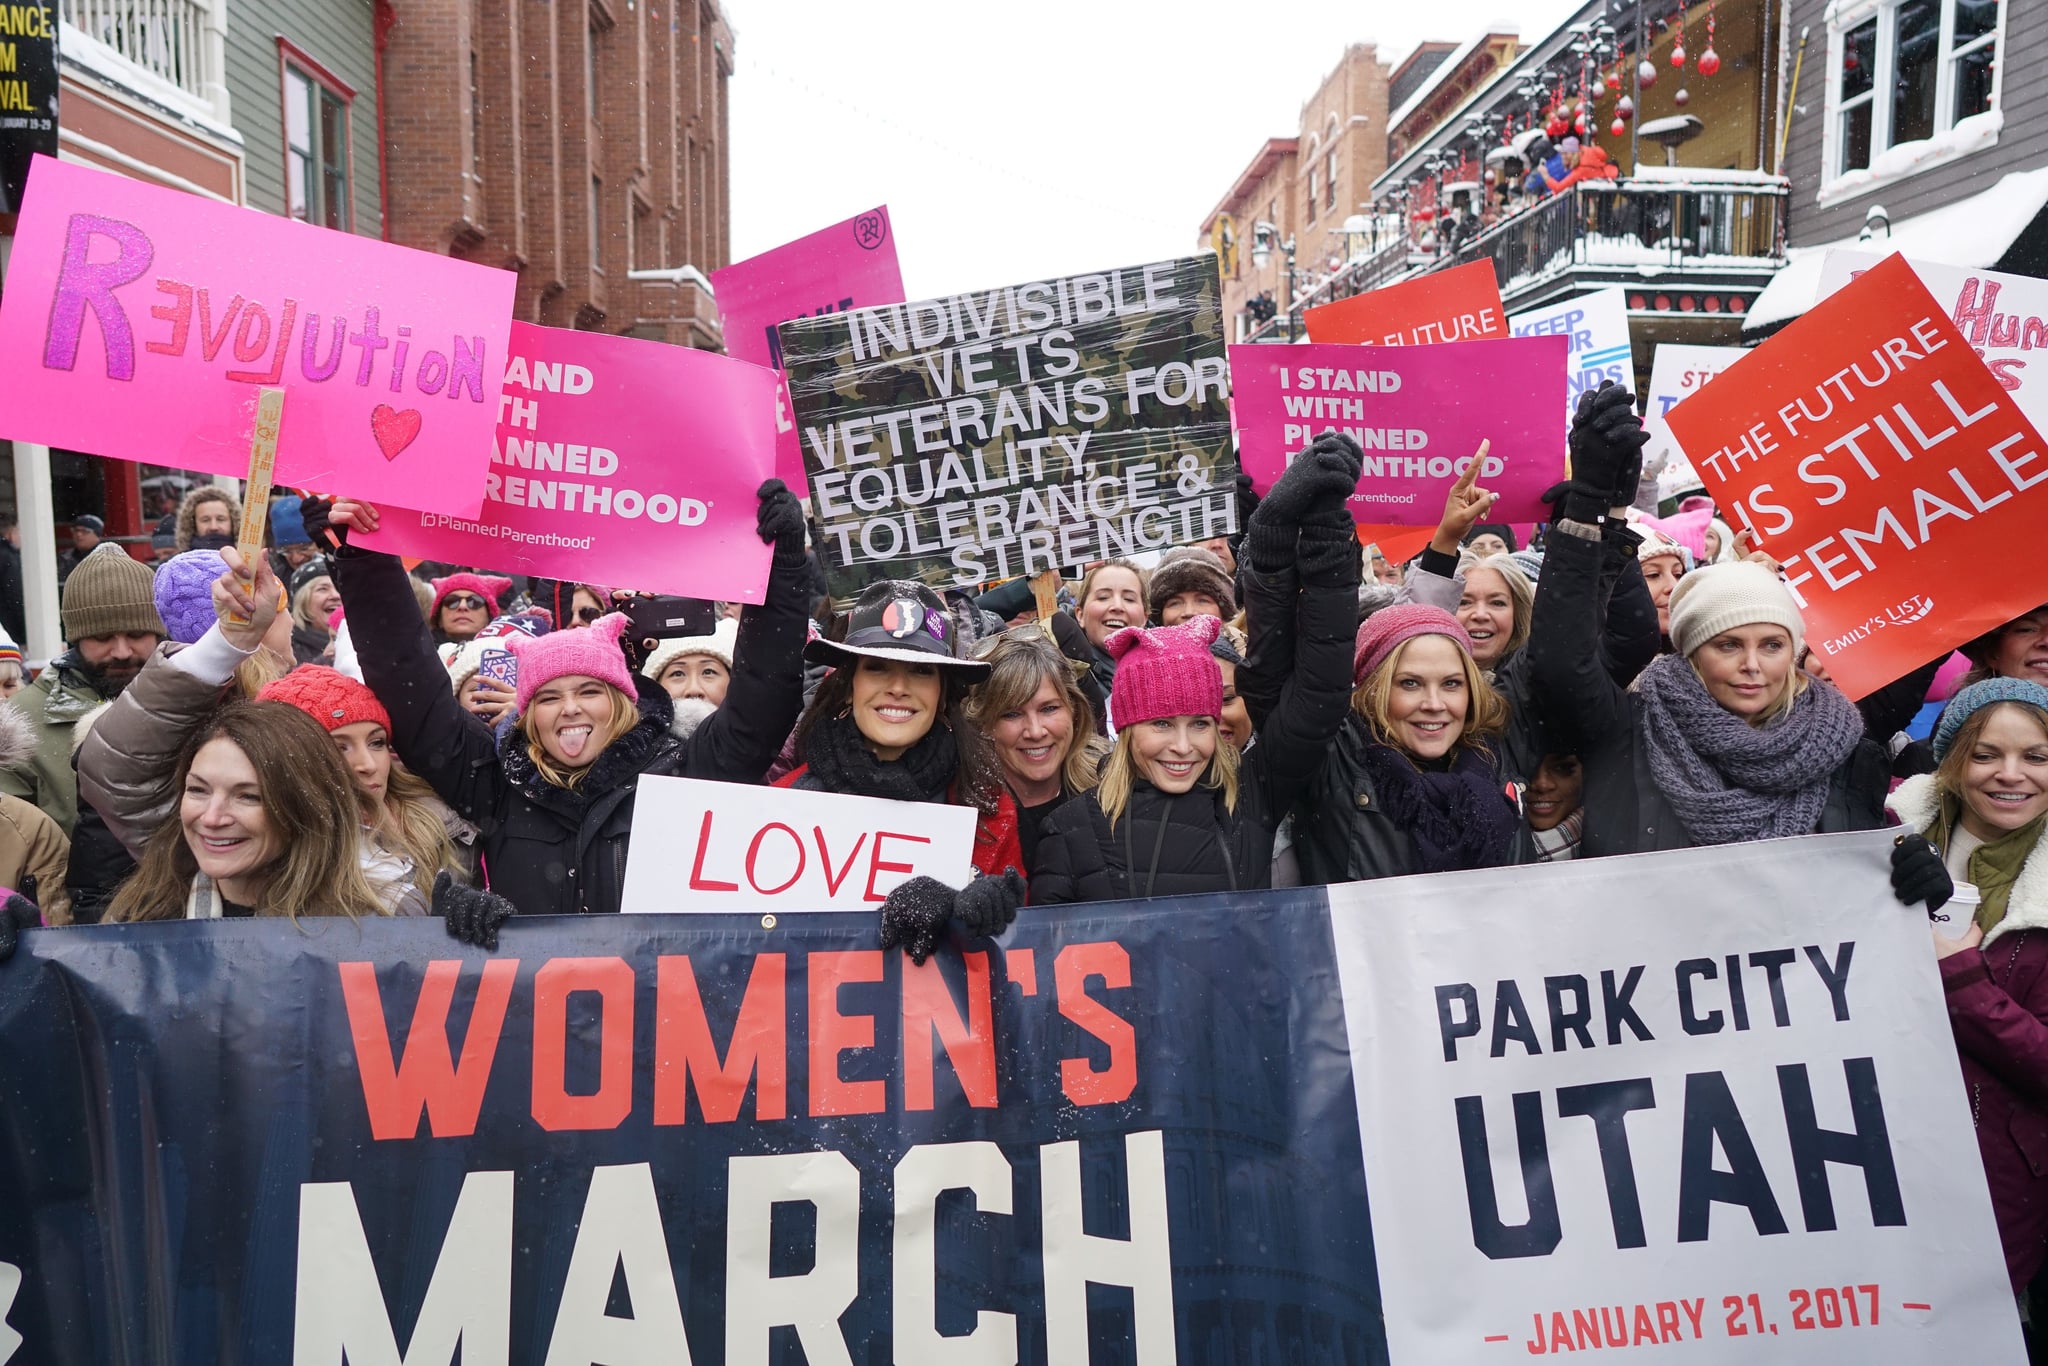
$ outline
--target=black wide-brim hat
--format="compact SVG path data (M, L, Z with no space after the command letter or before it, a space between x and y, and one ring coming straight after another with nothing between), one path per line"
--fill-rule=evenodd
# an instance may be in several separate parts
M909 580L882 580L865 587L853 606L844 641L836 642L820 638L808 642L803 653L807 662L846 666L867 657L955 669L976 681L986 677L992 667L988 663L955 656L956 630L942 600L928 586Z

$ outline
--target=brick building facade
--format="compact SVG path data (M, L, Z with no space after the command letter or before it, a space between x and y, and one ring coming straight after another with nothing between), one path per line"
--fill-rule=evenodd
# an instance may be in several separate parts
M1227 333L1235 340L1250 329L1249 303L1266 294L1284 306L1287 283L1284 252L1276 248L1262 269L1252 258L1257 224L1271 223L1279 241L1295 241L1297 289L1341 263L1350 253L1342 225L1366 206L1372 182L1385 168L1390 69L1372 44L1352 44L1302 107L1297 136L1267 140L1200 227L1200 245L1219 249Z
M716 0L583 0L543 6L517 0L377 0L377 20L383 72L388 236L395 241L518 272L516 316L543 325L603 330L698 347L719 347L721 335L706 276L728 262L728 80L733 70L734 38Z

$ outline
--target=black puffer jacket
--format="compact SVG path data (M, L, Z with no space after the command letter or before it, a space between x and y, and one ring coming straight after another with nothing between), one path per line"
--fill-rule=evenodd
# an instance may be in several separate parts
M458 705L417 608L405 570L396 558L345 546L335 554L334 578L344 600L366 682L391 714L393 747L408 768L428 781L445 803L481 830L484 880L525 915L619 910L635 791L643 772L750 784L760 782L802 708L803 564L773 563L765 605L743 609L728 700L684 741L670 734L671 703L658 687L648 686L640 696L641 723L603 752L574 791L541 779L516 732L507 727L502 743L482 721Z
M1595 542L1560 531L1549 540L1527 654L1531 683L1538 701L1583 765L1585 827L1577 858L1690 848L1695 843L1653 778L1639 733L1644 722L1636 696L1614 682L1600 661L1596 643L1601 627L1597 588L1601 550ZM1883 751L1866 737L1834 771L1817 834L1882 828L1890 765Z
M1288 651L1277 672L1280 683L1254 714L1258 739L1242 756L1236 809L1226 807L1222 793L1199 785L1185 794L1167 795L1140 779L1113 831L1095 793L1068 801L1046 820L1033 870L1030 902L1044 904L1270 887L1274 830L1314 773L1348 705L1350 665L1361 560L1358 543L1350 528L1314 527L1296 528L1253 524L1244 577L1260 582L1262 609L1268 619L1284 615L1289 629L1275 630L1253 614L1250 647L1255 659L1264 643ZM1241 693L1246 669L1237 671Z

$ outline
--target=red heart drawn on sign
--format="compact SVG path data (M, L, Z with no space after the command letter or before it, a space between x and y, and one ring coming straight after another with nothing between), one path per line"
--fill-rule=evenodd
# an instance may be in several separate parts
M386 404L379 404L373 410L371 417L371 428L381 451L389 461L393 459L415 440L422 426L422 415L417 409L395 410Z

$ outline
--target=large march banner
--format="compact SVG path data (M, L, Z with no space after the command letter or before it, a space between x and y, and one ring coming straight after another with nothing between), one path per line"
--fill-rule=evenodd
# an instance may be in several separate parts
M847 598L878 578L922 579L936 588L963 587L1226 535L1236 530L1235 476L1216 257L1205 255L791 321L778 330L832 593Z
M1026 911L1001 942L955 939L922 968L877 947L873 913L638 915L513 921L494 956L455 945L434 920L168 923L34 931L0 972L0 1362L344 1366L651 1366L655 1363L1483 1363L1625 1346L1628 1361L2019 1363L2018 1333L1923 916L1891 902L1880 835L1353 886ZM1643 906L1642 886L1702 886L1743 886L1703 917L1684 905Z

